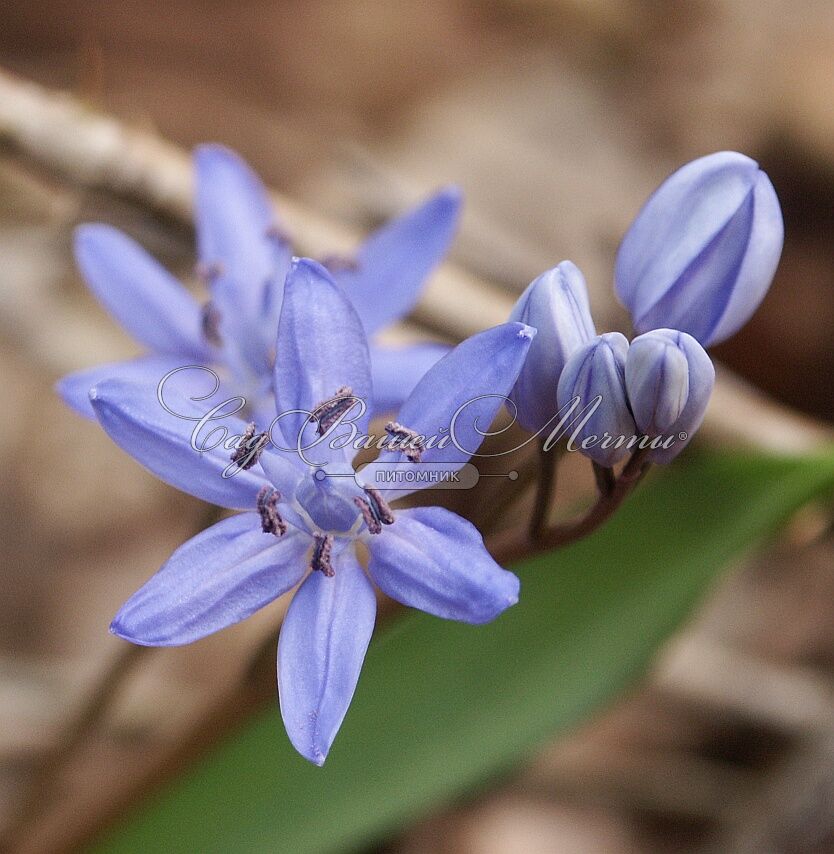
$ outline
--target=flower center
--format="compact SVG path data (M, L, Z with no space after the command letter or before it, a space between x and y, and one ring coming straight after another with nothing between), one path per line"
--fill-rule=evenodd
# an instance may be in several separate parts
M357 510L352 498L361 493L354 479L354 473L351 465L331 463L325 468L311 469L308 476L303 477L295 492L295 499L310 519L312 526L322 531L345 534L353 527L358 517Z

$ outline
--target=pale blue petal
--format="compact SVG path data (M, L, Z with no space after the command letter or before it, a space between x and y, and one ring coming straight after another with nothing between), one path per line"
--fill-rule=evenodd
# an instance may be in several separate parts
M725 340L747 321L770 287L781 252L783 237L782 213L771 183L754 160L734 152L721 152L691 161L668 178L647 201L624 238L618 253L615 278L619 297L630 310L638 333L665 326L688 332L705 346Z
M581 271L570 261L564 261L556 267L544 273L531 283L516 303L510 315L509 320L523 322L535 328L537 333L517 382L510 396L517 409L517 418L520 425L530 432L536 433L556 415L558 382L567 359L580 347L597 335L591 315L586 283Z
M372 234L357 251L355 269L338 270L334 276L353 302L369 334L407 315L414 306L429 275L445 256L456 232L462 198L459 188L447 187L420 206L389 222Z
M266 188L250 167L236 154L223 146L212 144L199 146L194 153L196 177L195 214L199 259L208 277L213 300L220 316L220 333L231 359L242 360L256 371L269 370L268 352L274 342L274 324L277 320L283 283L289 264L291 249L281 234Z
M397 511L395 522L377 535L367 537L367 544L371 555L369 570L376 584L389 596L402 603L443 618L478 624L488 622L518 601L519 581L514 574L501 568L488 553L478 530L471 523L440 506Z
M627 357L625 374L626 386L635 421L640 431L651 438L660 437L668 446L650 450L648 458L651 462L663 464L670 462L686 447L702 423L714 385L715 373L713 364L701 345L689 334L670 329L658 329L640 336L631 343Z
M396 419L399 424L426 438L427 446L418 465L438 463L463 465L480 446L498 411L515 383L536 331L520 322L500 325L470 337L456 347L429 370L406 401ZM387 451L380 455L379 461L405 460L404 454ZM429 437L439 440L434 446L428 447ZM452 437L446 444L439 441L445 437Z
M727 339L749 320L764 298L774 277L781 255L784 238L784 227L781 209L775 190L767 175L760 171L757 178L752 197L753 213L751 230L746 253L739 268L735 283L723 314L703 346L711 346Z
M625 387L625 364L629 345L624 336L617 332L603 334L577 350L565 366L558 387L558 402L564 418L578 398L578 405L570 412L569 449L579 449L587 456L601 465L611 467L628 455L637 437L637 430L629 408Z
M90 390L97 384L106 379L119 379L144 383L155 388L161 379L171 371L190 363L181 357L171 356L145 356L130 360L105 364L77 371L62 378L56 384L56 390L66 404L83 417L95 420L95 414L90 399Z
M354 693L375 622L376 601L373 589L353 553L349 546L334 559L334 574L331 578L316 570L310 574L294 597L281 629L278 651L278 677L281 712L290 741L300 754L316 765L323 764L346 713Z
M307 568L305 554L312 543L309 536L291 528L281 537L263 533L259 516L255 513L244 513L221 521L194 537L179 548L155 575L126 602L111 623L111 632L136 644L155 646L172 646L190 643L245 619L289 590L301 580Z
M189 398L175 389L166 389L163 396L169 411L159 402L156 387L143 383L109 379L101 382L91 391L91 399L97 418L113 441L156 476L173 486L208 502L232 509L254 509L259 488L268 483L259 464L243 472L231 466L231 450L225 443L243 435L246 424L234 415L214 418L195 435L201 418L208 415L215 404ZM195 389L192 393L196 396L208 391ZM225 407L221 412L230 412L235 407ZM223 472L234 472L225 478Z
M278 415L295 410L313 412L321 404L331 399L341 388L349 388L354 398L365 403L365 412L360 417L358 402L348 417L356 417L356 429L363 434L367 432L368 414L367 409L372 399L372 387L367 339L360 320L350 302L325 268L308 258L294 262L287 280L277 339L274 384ZM278 425L290 447L295 447L305 415L282 417ZM311 457L328 459L326 445L322 444L311 450ZM315 436L315 428L308 427L307 433ZM329 439L338 436L338 430Z
M211 351L203 338L201 308L188 291L137 243L116 228L101 224L86 224L78 227L75 232L74 246L77 263L89 287L105 308L139 341L158 353L178 355L199 360L210 358Z
M441 358L450 352L451 348L446 345L435 343L422 343L402 346L372 345L370 349L374 399L373 413L378 415L396 412L412 392L419 381Z

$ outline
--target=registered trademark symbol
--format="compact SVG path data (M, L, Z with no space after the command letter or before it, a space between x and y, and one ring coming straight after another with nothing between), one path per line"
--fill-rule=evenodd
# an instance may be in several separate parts
M681 441L685 441L688 437L688 436L687 432L680 432L679 435L679 440Z

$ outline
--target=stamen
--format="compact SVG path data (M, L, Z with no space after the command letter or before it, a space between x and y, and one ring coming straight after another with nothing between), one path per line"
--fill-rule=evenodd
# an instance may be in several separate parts
M343 414L351 409L356 401L351 388L346 385L337 390L334 396L321 403L314 409L313 416L318 424L317 429L318 435L323 436L332 425L336 423Z
M367 498L355 497L354 504L359 508L369 532L374 535L381 533L383 525L393 524L395 518L391 509L383 498L380 492L374 488L366 487L365 491Z
M203 306L201 316L201 327L204 338L211 344L219 347L222 343L220 332L220 324L221 316L219 311L213 303L210 301Z
M330 577L335 575L331 560L333 539L332 535L313 532L314 544L311 566L313 571L321 571L325 576Z
M359 261L353 257L337 254L332 254L325 257L322 261L322 265L326 267L331 273L348 272L358 272L361 268Z
M279 537L286 533L287 525L279 513L277 508L281 497L280 493L272 487L266 485L261 488L257 496L257 509L261 517L262 531Z
M425 447L424 440L422 436L415 431L403 425L392 421L387 424L385 428L386 432L394 441L388 444L390 450L400 450L412 462L419 462Z
M236 463L240 469L247 470L253 467L258 461L270 439L269 434L264 432L256 434L256 428L254 422L248 424L237 446L231 455L231 460Z

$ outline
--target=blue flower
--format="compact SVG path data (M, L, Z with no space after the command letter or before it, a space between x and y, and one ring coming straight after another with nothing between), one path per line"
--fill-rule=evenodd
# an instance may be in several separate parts
M278 676L281 711L290 740L303 757L322 765L352 698L375 621L376 603L371 580L392 598L440 617L474 623L488 622L518 600L519 580L493 562L474 526L439 506L393 511L388 502L410 490L384 493L353 476L352 452L323 444L308 452L326 456L318 465L306 465L296 456L267 443L235 416L211 422L247 436L256 453L244 459L235 451L240 468L231 478L220 476L230 466L229 453L220 445L197 455L181 422L160 405L143 382L108 378L91 390L92 405L104 429L119 445L162 479L202 499L245 512L222 521L190 540L122 607L112 624L112 632L137 644L183 645L237 622L299 584L281 629L278 651ZM363 320L328 271L313 261L294 261L286 282L278 330L274 382L279 416L272 435L294 448L297 430L340 436L336 426L356 400L367 400L374 391ZM406 444L384 451L381 457L395 468L424 464L463 465L482 440L481 430L491 422L521 369L535 331L520 323L507 323L469 338L442 359L420 380L387 430ZM196 417L201 412L193 398L182 394L175 402L180 415ZM455 443L433 444L424 438L444 434L455 415ZM354 552L359 542L370 554L367 575ZM360 434L367 433L368 412L353 419Z
M642 433L650 438L660 437L671 442L667 447L656 447L649 451L647 460L656 463L668 463L682 451L702 423L714 384L715 371L711 360L699 343L689 334L669 329L659 329L640 335L631 342L625 364L625 384L631 409L637 426Z
M590 311L586 282L581 272L571 261L563 261L556 267L542 274L530 284L513 307L508 319L525 323L537 329L526 363L510 396L516 407L517 420L524 429L535 433L553 418L557 410L557 386L567 360L579 347L594 338L596 333Z
M58 390L65 402L82 415L93 417L88 390L105 377L156 383L172 369L194 363L215 366L232 392L246 397L253 415L272 411L272 367L274 359L274 334L281 307L284 283L293 253L284 228L275 217L266 189L251 169L235 153L216 145L205 145L195 151L196 188L195 219L200 273L208 286L210 301L202 307L180 283L128 236L107 225L89 224L76 229L75 256L88 285L105 308L151 353L140 358L79 371L60 380ZM456 228L461 198L456 188L447 188L410 212L379 229L361 245L351 263L342 263L333 275L350 296L369 336L405 315L414 306L425 279L446 253ZM396 348L374 347L372 353L377 392L373 405L378 412L397 408L419 379L448 349L435 343Z
M570 420L576 421L575 442L577 449L600 465L609 468L624 458L631 449L626 442L636 436L636 428L629 406L625 386L625 367L629 343L621 333L613 332L600 335L578 349L567 361L558 384L558 400L560 411L568 412L574 405Z
M783 223L779 203L771 182L755 161L736 152L720 152L692 161L671 175L650 197L625 235L618 253L615 276L617 293L631 314L638 333L657 328L673 328L689 333L705 347L726 340L747 322L764 297L774 276L783 245Z

